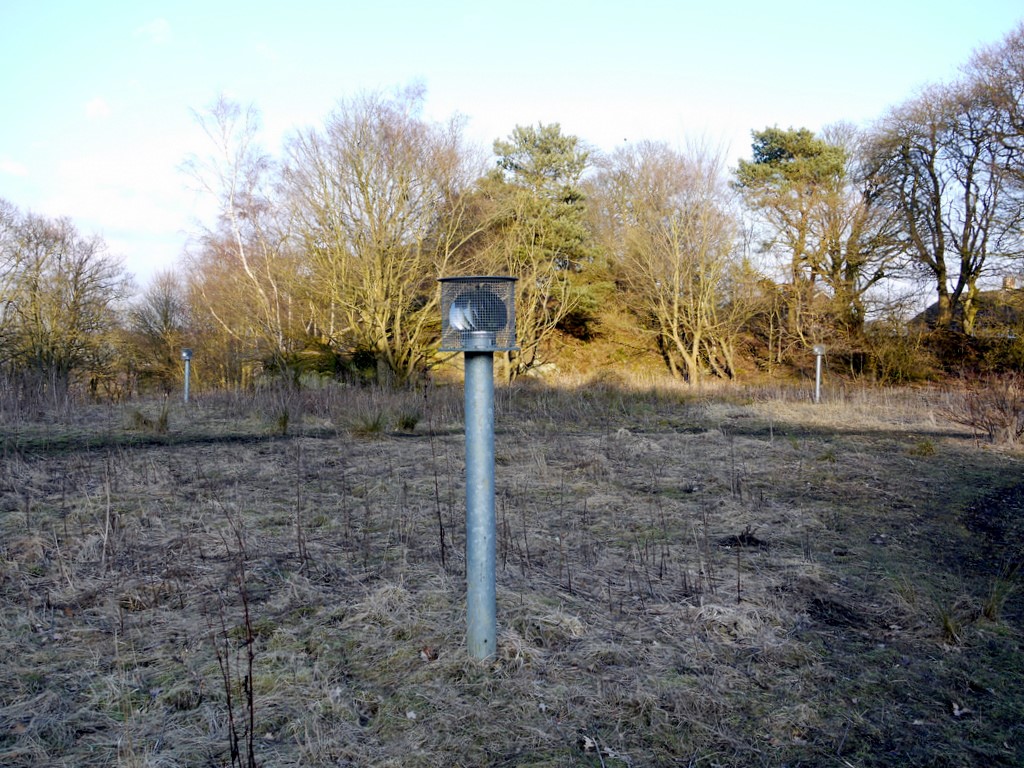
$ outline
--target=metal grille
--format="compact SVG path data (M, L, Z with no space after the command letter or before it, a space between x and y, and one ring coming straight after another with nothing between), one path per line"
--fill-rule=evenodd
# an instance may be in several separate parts
M441 296L442 332L440 350L453 352L466 351L505 351L517 349L514 310L514 291L516 278L495 276L441 278Z

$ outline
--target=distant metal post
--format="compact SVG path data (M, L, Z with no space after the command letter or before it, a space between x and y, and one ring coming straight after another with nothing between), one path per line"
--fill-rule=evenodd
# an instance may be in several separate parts
M458 277L441 279L442 331L440 350L464 352L465 394L467 643L471 657L488 659L496 653L496 547L493 352L515 350L514 291L515 277Z
M183 348L181 354L182 358L184 361L184 402L189 403L190 381L190 363L193 352L191 348Z
M825 345L818 344L812 348L816 358L815 393L814 398L815 404L820 403L822 374L822 359L826 351Z

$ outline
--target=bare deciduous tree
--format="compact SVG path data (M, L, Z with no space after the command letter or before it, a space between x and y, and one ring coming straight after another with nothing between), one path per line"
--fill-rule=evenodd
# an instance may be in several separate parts
M154 275L140 298L133 303L128 311L127 333L131 367L142 383L152 383L167 393L179 382L182 368L181 349L185 345L190 319L188 297L182 282L174 272L164 271Z
M50 220L34 214L20 215L13 207L5 205L0 240L0 322L6 354L2 363L35 393L61 400L72 384L88 382L95 390L103 379L110 376L114 357L112 335L118 324L114 307L128 295L131 282L120 261L110 256L102 239L82 237L68 219Z
M651 334L671 373L694 382L709 373L728 378L736 374L736 345L749 309L742 300L738 284L743 278L742 266L736 256L737 223L724 179L722 157L703 148L684 154L659 143L643 143L614 153L595 181L608 245L623 283L628 287L630 304Z
M966 74L969 81L973 83L979 95L994 113L993 127L996 137L1007 152L1006 158L1008 170L1014 180L1017 194L1024 192L1024 90L1024 23L1021 23L999 43L979 50L968 64Z
M891 206L899 212L901 239L918 270L930 278L937 300L936 327L948 329L957 325L967 334L973 334L980 278L994 266L993 261L1022 254L1021 224L1024 220L1024 206L1014 188L1019 153L1008 147L1002 132L1001 113L992 103L987 91L968 79L946 86L935 86L894 109L877 125L871 146L873 176Z
M254 108L245 109L221 96L205 113L197 113L195 118L211 142L211 153L204 157L192 156L184 166L203 191L217 198L219 209L216 225L206 228L192 254L191 282L193 294L200 298L202 310L255 361L265 361L278 368L285 368L296 343L296 327L302 328L301 318L294 315L297 265L285 246L286 237L270 190L273 168L270 158L256 143L259 120Z
M448 274L466 236L464 194L470 179L458 121L437 125L418 117L424 94L414 88L389 99L374 93L341 103L321 131L310 129L297 134L289 146L283 181L291 210L294 247L304 254L309 274L308 308L313 333L336 349L369 353L401 382L409 380L424 369L439 329L437 277Z

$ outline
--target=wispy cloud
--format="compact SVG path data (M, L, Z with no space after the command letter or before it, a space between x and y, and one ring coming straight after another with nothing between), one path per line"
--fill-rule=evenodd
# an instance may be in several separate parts
M96 120L105 118L109 116L111 111L108 103L102 97L96 97L85 104L85 113L88 118Z
M28 177L28 168L22 164L7 157L0 157L0 173L20 177Z
M159 45L167 43L171 37L171 26L164 18L157 18L137 28L133 32L133 36L139 38L143 38L154 44Z

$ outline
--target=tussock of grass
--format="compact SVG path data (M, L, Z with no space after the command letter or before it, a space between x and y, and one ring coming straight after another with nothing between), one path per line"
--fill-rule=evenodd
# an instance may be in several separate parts
M497 392L498 649L485 664L469 658L464 646L461 392L457 387L398 393L330 387L201 401L171 412L161 441L141 442L124 414L98 414L62 425L21 425L4 433L0 488L0 765L231 765L230 722L261 766L434 766L909 765L970 764L979 753L993 766L1023 761L1020 642L1023 609L1014 496L988 495L1019 474L1019 456L976 445L967 431L934 421L927 394L884 391L835 393L822 404L777 391L714 392L581 381L553 390L533 383ZM358 414L420 414L416 432L354 441L349 428ZM291 414L286 435L270 435L266 425L285 397Z

